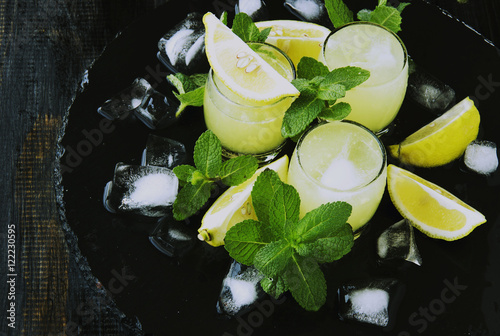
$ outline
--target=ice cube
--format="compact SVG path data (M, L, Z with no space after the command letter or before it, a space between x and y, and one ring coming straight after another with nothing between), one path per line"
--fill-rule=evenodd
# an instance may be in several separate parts
M419 266L423 263L415 239L413 226L409 224L407 220L403 219L389 227L381 234L377 240L377 252L379 257L383 260L393 260L397 259L409 261Z
M185 18L163 36L158 43L158 57L163 64L173 72L181 72L185 74L202 73L207 72L209 68L208 62L204 50L204 26L202 20L202 14L194 12L188 14Z
M252 304L265 293L260 286L260 280L264 277L258 270L251 266L246 266L234 260L233 260L226 276L223 281L222 287L217 304L217 309L218 313L230 316L234 316L251 308Z
M134 110L135 115L148 127L152 129L161 129L169 126L174 123L177 119L175 115L179 105L178 100L174 97L168 97L157 91L154 90L149 93L149 96L145 98L142 104Z
M122 163L118 163L115 168L113 180L108 195L106 195L108 207L116 212L131 213L152 217L160 217L166 214L176 198L178 189L178 180L176 176L170 169L162 167L127 165Z
M342 320L348 320L375 325L386 328L389 324L394 311L398 301L400 293L400 286L397 280L389 278L384 279L360 280L351 282L340 287L338 292L339 306L339 315Z
M443 112L455 104L455 91L449 86L419 67L412 63L412 71L409 76L408 83L407 95L416 102L422 106L434 112Z
M186 149L184 144L174 140L150 134L148 137L146 147L143 152L141 165L147 165L165 167L170 169L185 162L187 158Z
M484 175L488 175L496 171L498 167L497 147L495 143L490 141L481 140L475 140L468 145L465 151L464 158L464 162L467 167L473 171L480 174Z
M111 120L122 119L122 120L128 117L134 110L140 106L153 89L151 85L143 78L136 78L132 84L111 98L104 102L102 106L98 108L98 112L106 118Z
M346 158L342 157L337 157L333 159L330 165L324 173L321 179L321 184L339 190L349 190L358 186L363 183L360 173L355 165L350 161Z
M187 223L174 220L172 213L168 213L167 215L158 220L158 223L156 227L149 237L151 243L161 252L171 257L177 257L181 258L191 251L197 242L197 232Z
M331 26L331 22L329 19L328 14L323 1L317 0L286 0L284 4L285 8L302 21L306 21L320 24L328 27Z
M264 1L260 0L239 0L235 6L235 10L236 14L241 12L245 13L251 17L254 22L267 20L269 17L269 13L266 5Z

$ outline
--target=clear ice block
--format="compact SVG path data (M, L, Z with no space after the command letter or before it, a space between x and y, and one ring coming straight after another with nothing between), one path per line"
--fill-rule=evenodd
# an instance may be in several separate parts
M260 285L260 280L264 277L256 268L249 266L245 266L238 262L233 260L226 276L223 281L222 287L217 304L217 309L218 313L230 316L234 316L240 313L247 311L260 297L264 295L264 292Z
M172 213L170 213L158 220L158 223L156 227L149 237L151 243L161 252L170 257L181 258L190 252L198 241L197 236L197 232L186 223L184 222L176 221L173 217Z
M265 3L263 0L239 0L235 6L235 10L236 14L241 12L245 13L251 17L254 22L268 20L269 18L269 12Z
M186 162L187 158L186 148L185 148L184 144L174 140L150 134L148 137L146 147L143 152L141 165L147 165L165 167L171 169Z
M148 96L153 89L151 85L143 78L136 78L131 85L104 102L102 106L98 108L98 112L106 118L111 120L122 119L122 120L128 117L135 109L139 107Z
M419 67L410 59L411 69L408 81L407 96L428 110L435 112L445 112L454 105L456 98L455 90L447 84L443 82Z
M176 176L170 169L162 167L127 165L122 163L118 163L115 168L114 176L112 182L107 184L104 199L105 207L113 212L122 213L129 213L152 217L161 217L168 213L177 195L178 189L178 180Z
M325 6L324 1L318 0L286 0L284 4L285 8L289 11L300 20L310 22L316 23L330 28L332 25L330 20Z
M181 72L185 74L202 73L208 72L209 67L204 48L204 36L205 32L202 20L202 14L194 12L188 14L185 19L180 22L163 36L158 43L158 58L171 72Z
M403 219L386 229L379 237L377 241L377 252L381 260L394 260L399 259L408 261L420 266L422 265L422 260L416 243L413 226L408 223L407 220Z
M464 156L464 162L467 167L471 170L479 174L485 175L489 175L497 170L499 161L498 163L497 147L495 143L490 141L482 140L475 140L468 145L465 151Z
M374 279L353 281L342 286L338 291L339 307L339 315L342 320L349 320L373 325L381 327L387 327L393 317L399 299L401 286L396 279L386 278L381 279Z
M169 126L174 123L177 119L175 115L179 105L178 100L174 97L168 97L153 89L143 101L141 105L134 110L135 115L148 127L152 129L161 129Z

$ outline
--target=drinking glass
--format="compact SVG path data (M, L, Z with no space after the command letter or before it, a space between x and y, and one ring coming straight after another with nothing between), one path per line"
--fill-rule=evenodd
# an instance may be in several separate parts
M325 203L337 201L343 201L349 203L352 207L352 212L348 222L356 234L371 218L377 209L385 190L387 170L386 155L385 148L376 135L367 128L353 121L346 120L320 123L307 130L298 141L290 162L288 177L288 183L296 188L301 198L300 214L301 218L308 212Z
M360 85L346 92L345 98L337 100L346 102L351 105L352 110L347 119L360 123L376 133L383 133L396 116L405 96L408 79L408 56L405 45L395 33L380 25L368 22L357 21L345 25L333 31L327 38L323 47L322 60L330 70L347 66L356 66L370 71L370 78Z
M208 78L205 90L204 103L204 116L207 127L220 139L223 149L223 155L228 158L239 155L248 154L256 156L260 162L269 162L279 153L286 140L281 135L281 127L284 114L296 97L286 97L270 102L260 102L252 101L236 95L226 86L222 82L211 69ZM295 77L295 69L291 60L279 49L274 46L263 43L248 43L255 51L287 80L292 81Z

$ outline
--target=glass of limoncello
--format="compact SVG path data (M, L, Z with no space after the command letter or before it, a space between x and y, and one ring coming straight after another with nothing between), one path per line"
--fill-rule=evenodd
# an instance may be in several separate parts
M352 207L352 212L348 222L352 227L355 234L359 233L361 228L371 219L377 209L385 190L387 170L386 155L385 148L376 135L364 126L352 121L344 120L317 124L305 132L298 141L289 166L288 183L295 187L301 197L300 217L324 203L339 201L348 202Z
M350 104L352 109L347 119L355 121L362 124L378 134L383 133L396 116L402 104L406 91L408 79L408 56L405 46L402 41L396 34L384 27L374 23L357 21L345 25L333 31L327 38L323 47L322 60L330 70L347 66L356 66L370 71L370 78L360 85L346 92L345 97L337 101L344 101Z
M210 70L205 90L204 103L204 114L206 126L220 139L223 149L223 155L228 158L244 154L250 154L256 156L261 163L270 161L279 153L286 140L281 135L281 127L284 114L296 97L286 97L273 101L267 101L259 104L236 95L218 79L214 72ZM281 75L289 81L295 80L295 68L288 56L276 47L267 43L247 43L255 51ZM251 68L251 59L242 54L238 62L241 67L246 67L247 71Z

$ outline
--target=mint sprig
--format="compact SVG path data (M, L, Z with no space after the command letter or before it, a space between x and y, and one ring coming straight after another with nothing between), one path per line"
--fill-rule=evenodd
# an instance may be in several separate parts
M173 215L176 220L183 220L195 214L208 201L213 187L216 182L220 182L228 186L232 186L240 184L252 176L258 168L258 162L256 158L249 155L236 157L223 162L222 159L222 149L220 141L213 132L207 129L198 139L195 145L193 157L195 166L187 165L181 165L174 168L173 170L180 182L182 187L173 205Z
M327 290L324 276L319 266L320 263L331 262L340 258L349 252L353 244L353 235L351 226L347 222L353 208L346 202L336 202L324 204L299 219L300 197L294 188L280 180L277 173L268 169L261 173L255 183L251 194L252 202L259 221L247 220L237 224L228 230L225 237L225 247L232 258L246 265L252 265L264 275L261 285L266 292L276 297L288 290L299 304L307 310L316 311L325 303Z
M356 16L358 20L372 22L382 25L394 32L397 33L401 30L401 25L402 21L401 12L411 3L403 2L399 3L397 8L387 4L387 0L378 0L378 4L374 10L364 9L359 11ZM337 28L350 22L354 21L353 14L342 0L325 0L325 5L330 19L334 27Z
M241 13L236 14L231 28L233 33L234 33L244 41L247 42L265 42L272 28L267 28L261 31L259 29L255 24L250 16L243 12L239 12Z
M176 117L179 117L187 106L196 106L198 107L203 105L205 84L208 76L208 74L195 74L188 76L181 73L177 73L166 76L170 82L177 90L178 92L173 91L174 96L179 100L180 104L176 112Z
M345 67L336 69L329 71L327 67L313 58L307 57L303 57L300 61L297 67L297 79L293 80L292 84L299 90L300 94L298 98L294 101L286 112L283 119L281 133L283 137L295 138L300 134L318 117L330 120L340 120L346 117L350 113L351 109L349 104L344 102L337 102L337 100L345 96L347 91L359 85L368 79L370 75L369 71L356 67Z

